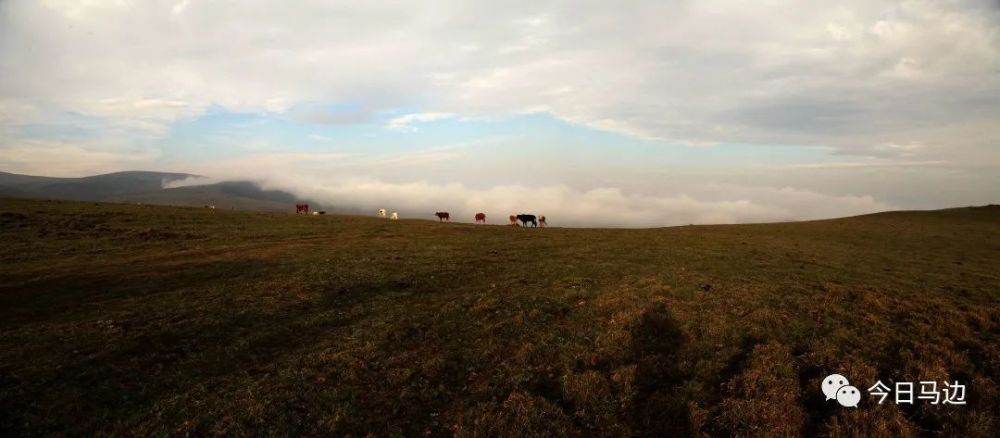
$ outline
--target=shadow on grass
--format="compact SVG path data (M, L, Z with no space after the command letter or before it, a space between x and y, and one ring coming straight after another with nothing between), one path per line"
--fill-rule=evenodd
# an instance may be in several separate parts
M170 292L184 288L222 282L266 269L274 264L260 260L245 259L192 263L170 266L168 271L159 266L141 266L114 273L89 273L65 275L38 279L14 285L0 286L0 328L7 329L34 322L51 320L58 317L71 317L85 311L79 305L84 302L89 309L99 309L98 305L107 305L117 300L132 299Z
M646 436L684 436L690 434L691 428L686 401L677 387L683 382L684 376L678 364L678 353L684 341L684 335L675 319L665 304L659 304L643 314L640 322L634 330L633 337L637 367L636 381L637 393L632 414L634 434Z
M0 421L0 429L15 433L28 425L32 433L63 433L69 431L109 431L116 427L129 427L128 422L113 425L102 423L102 418L146 420L132 416L132 412L150 412L155 404L194 389L211 385L218 379L232 380L255 375L274 375L276 363L329 336L338 328L349 326L365 316L365 312L326 313L330 309L321 302L305 301L290 305L240 311L223 318L201 319L143 328L141 333L110 337L95 350L68 350L61 348L50 352L47 361L56 360L57 367L22 369L9 375L10 389L0 394L0 408L7 418ZM102 296L108 300L128 293L127 287ZM168 287L170 281L153 286L146 284L145 288ZM370 299L371 296L352 297L352 302ZM203 270L188 275L204 275Z

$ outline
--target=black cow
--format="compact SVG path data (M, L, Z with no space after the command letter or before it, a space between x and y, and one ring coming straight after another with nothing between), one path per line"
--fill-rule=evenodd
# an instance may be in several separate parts
M519 220L525 228L529 222L532 224L532 227L537 227L538 225L537 220L535 215L523 214L518 214L515 219Z

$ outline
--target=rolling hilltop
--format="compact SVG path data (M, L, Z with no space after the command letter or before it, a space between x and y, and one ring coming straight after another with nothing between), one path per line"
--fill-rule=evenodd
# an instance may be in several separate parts
M0 199L0 420L3 435L100 434L142 435L181 434L553 436L918 435L991 436L1000 426L1000 207L888 213L833 220L775 224L679 227L643 230L533 229L340 216L303 216L192 208ZM857 409L825 401L819 383L829 373L841 373L862 391L877 381L962 381L968 386L967 405L879 404L866 393Z
M146 192L163 189L164 184L194 176L188 174L136 171L130 171L76 178L59 178L16 174L0 172L0 194L9 194L58 199L92 201L97 201L132 193Z
M166 187L170 183L198 176L193 174L138 171L128 171L78 178L59 178L16 174L0 172L0 196L65 200L142 203L164 205L189 206L213 205L221 209L264 211L288 211L294 208L294 204L303 201L288 192L276 190L263 190L257 184L247 181L228 181L209 184L178 187ZM316 202L307 200L317 210L325 208Z

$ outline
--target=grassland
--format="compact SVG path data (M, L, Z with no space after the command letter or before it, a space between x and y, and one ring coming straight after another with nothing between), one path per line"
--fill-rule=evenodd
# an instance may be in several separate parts
M312 217L185 208L0 199L0 433L4 435L108 434L147 436L164 434L445 436L812 435L849 436L926 435L994 436L1000 425L1000 207L893 213L806 223L681 227L647 230L531 229L338 216ZM867 395L856 410L825 402L818 382L833 371L845 374L860 387L881 380L961 380L969 386L966 406L876 404Z

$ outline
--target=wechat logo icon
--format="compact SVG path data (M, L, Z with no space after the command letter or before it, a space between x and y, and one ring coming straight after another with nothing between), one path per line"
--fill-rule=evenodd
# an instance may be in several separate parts
M860 391L856 387L851 386L847 378L839 374L832 374L823 379L821 386L822 391L826 397L826 401L835 400L843 407L856 407L861 397Z

